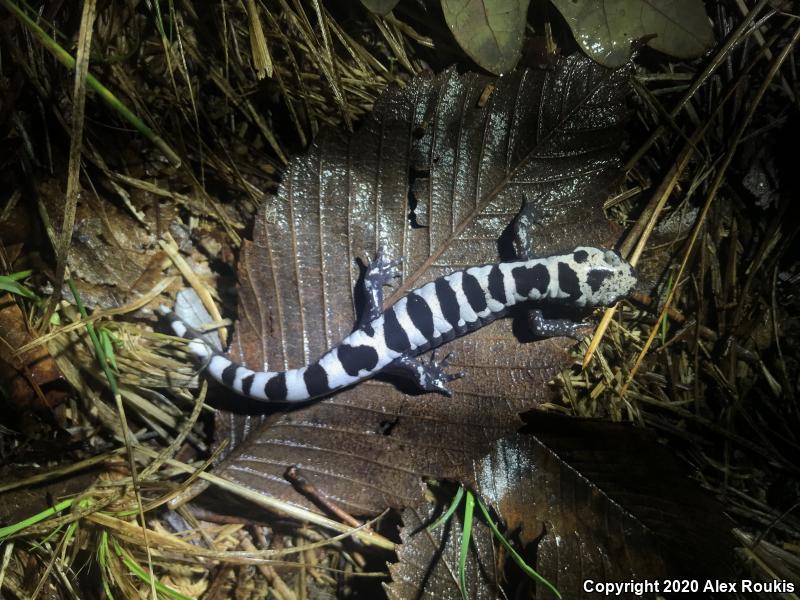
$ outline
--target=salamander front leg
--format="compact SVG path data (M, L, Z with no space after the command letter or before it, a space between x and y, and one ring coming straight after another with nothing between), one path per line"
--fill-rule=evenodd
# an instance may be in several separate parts
M437 362L434 351L431 356L430 362L426 363L411 357L403 356L390 363L384 370L385 372L398 375L412 380L422 391L435 392L448 396L452 396L452 392L447 384L451 381L464 377L464 372L449 373L445 370L449 365L452 353L448 354L441 362Z
M569 319L548 319L544 317L542 311L538 309L531 309L527 315L529 328L534 335L541 338L556 337L560 336L573 338L577 340L583 339L586 335L580 331L591 326L591 323L584 321L573 321Z
M529 260L535 256L533 245L533 231L537 225L541 224L540 212L530 200L527 195L523 195L523 204L513 223L513 245L517 260Z
M363 312L358 323L358 327L364 327L383 313L383 287L402 275L400 268L403 258L390 261L384 257L383 250L379 249L374 259L369 262L363 279Z

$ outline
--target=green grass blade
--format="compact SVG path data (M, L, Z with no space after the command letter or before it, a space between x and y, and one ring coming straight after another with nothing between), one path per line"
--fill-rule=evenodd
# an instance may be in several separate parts
M176 600L193 600L183 595L155 579L152 574L146 572L132 556L124 549L120 546L116 540L113 540L114 549L116 553L131 572L137 577L149 585L155 584L156 589L161 593Z
M57 527L45 535L43 538L39 539L33 540L32 547L38 549L39 549L47 545L50 541L56 537L61 530L62 526L57 526Z
M496 524L488 513L488 510L481 499L477 498L477 504L491 530L500 543L508 552L517 565L522 569L525 574L538 583L542 584L560 599L562 598L560 592L548 581L539 574L531 567L524 560L516 551L505 537L499 530Z
M460 486L457 490L455 495L449 507L436 521L427 527L427 531L431 531L440 526L450 518L457 508L464 493L464 487Z
M102 327L99 332L100 334L100 340L102 344L103 350L109 363L114 370L114 371L119 372L119 370L115 360L115 348L113 340L109 331Z
M475 501L475 497L471 491L467 490L466 495L461 543L459 559L459 578L461 595L464 600L468 600L466 589L466 563L468 556L473 520Z
M109 383L112 393L116 396L118 391L116 379L109 366L105 352L96 330L92 322L87 322L86 325L87 332L92 342L95 352L96 357ZM74 282L70 278L67 283L74 298L80 314L82 318L87 319L88 315L81 300Z
M73 538L75 538L79 525L79 521L75 521L68 524L67 528L62 545L62 550L61 559L64 564L67 564L67 559L66 554L72 542Z
M31 270L23 270L25 271L20 271L3 276L14 281L18 281L26 278L32 275L33 271Z
M177 154L168 146L166 142L151 129L110 91L91 74L87 74L86 82L100 97L104 101L124 119L126 120L152 143L160 149L174 165L179 166L181 161ZM76 60L52 38L18 6L10 0L0 0L0 5L4 6L23 23L47 50L60 62L69 69L75 69Z
M98 562L101 568L101 581L106 597L110 600L114 600L108 580L108 573L110 572L110 568L108 564L109 559L108 540L108 531L102 530L97 552Z
M73 503L75 499L69 499L60 502L54 506L49 508L23 520L8 526L0 528L0 542L8 537L16 534L28 527L44 520L70 507Z

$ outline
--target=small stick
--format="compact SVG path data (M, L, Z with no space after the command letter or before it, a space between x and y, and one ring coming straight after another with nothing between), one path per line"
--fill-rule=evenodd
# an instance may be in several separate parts
M346 524L354 528L362 527L364 525L347 512L330 502L302 473L296 465L288 468L284 476L301 492L306 495L317 504L337 517ZM367 531L372 531L368 528L363 528Z

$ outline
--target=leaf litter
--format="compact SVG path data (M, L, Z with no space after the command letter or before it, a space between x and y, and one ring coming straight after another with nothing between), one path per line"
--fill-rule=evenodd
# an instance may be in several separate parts
M684 278L675 279L671 256L681 256L685 227L649 238L639 266L654 285L624 309L625 320L609 319L606 336L583 373L566 370L557 378L563 401L550 394L535 403L551 410L628 420L659 430L683 454L705 486L718 494L739 526L757 535L739 534L757 576L775 572L785 577L799 526L791 510L797 478L791 457L797 413L783 399L795 397L796 328L794 240L786 199L791 189L781 138L792 137L793 63L781 61L782 49L792 48L795 23L762 1L751 9L720 7L714 21L723 41L704 71L691 63L656 64L645 56L649 71L636 76L636 120L653 136L633 153L626 182L615 192L611 214L646 232L649 215L695 214L731 138L732 123L740 123L758 85L765 83L765 95L748 131L717 195L728 201L712 203ZM259 89L249 85L250 22L226 6L224 44L229 61L211 70L213 52L198 52L192 14L175 11L157 17L178 28L180 39L165 37L147 48L170 48L169 60L151 51L150 74L161 80L140 86L136 71L110 66L103 78L154 116L175 105L179 115L161 135L183 155L180 170L168 168L134 137L99 126L109 115L94 112L84 129L84 158L91 166L83 185L100 182L99 195L157 232L160 209L178 207L165 220L187 219L200 249L195 265L237 246L240 228L260 203L260 191L275 184L282 159L291 155L282 126L261 117L251 100ZM407 75L381 66L387 48L407 73L422 67L408 40L424 41L430 32L416 20L413 29L394 17L381 21L372 40L347 31L327 11L305 13L295 2L283 12L261 12L275 71L275 96L286 100L294 133L309 140L323 123L351 122L371 109L376 93L391 79L403 84ZM185 418L194 405L195 369L183 362L163 335L151 333L142 321L141 305L132 300L122 309L98 310L90 319L113 330L122 344L116 350L130 418L137 423L139 461L154 460L151 448L169 447L169 435L188 426L180 457L163 462L156 476L159 485L192 482L181 473L204 467L206 424ZM12 79L11 98L33 98L29 106L0 114L0 123L13 114L10 142L0 151L8 168L0 172L12 195L0 222L26 222L27 198L20 156L63 176L63 132L39 127L46 112L55 124L68 122L43 90L52 89L69 98L71 80L53 72L38 45L10 44L3 69L25 64L28 79ZM62 303L62 320L72 323L41 338L78 394L56 418L71 440L91 440L97 450L111 450L104 468L119 475L109 489L124 495L131 482L124 463L112 458L119 448L118 420L85 347L82 321ZM106 534L142 561L141 526L128 520L91 516L91 507L57 521L82 525L76 538L69 528L56 546L23 547L48 532L47 521L5 547L3 587L21 592L21 565L41 561L33 584L73 582L71 557L59 551L85 539L97 546ZM148 533L151 550L182 533L202 544L230 541L241 548L294 544L319 532L251 522L239 537L203 538L194 502L174 513L147 512L149 523L167 524L167 534ZM282 593L305 597L321 571L343 558L348 574L364 573L361 550L340 546L308 554L302 565L277 567L267 578ZM418 224L439 224L428 217L442 207L424 202L442 188L441 181L428 182L425 159L412 174ZM101 557L104 581L133 594L136 586L112 543ZM238 568L221 567L212 580L206 565L184 549L180 556L196 565L189 590L216 589ZM8 273L28 267L39 257L17 241L0 256ZM682 143L705 121L710 126L692 141L692 152L667 189L663 185ZM751 199L752 180L764 174L783 200ZM653 326L659 334L635 377L629 381L630 368ZM353 301L348 312L325 315L331 323L321 331L349 328ZM21 431L3 429L5 457L15 456ZM202 96L190 89L194 103L172 98L198 80L211 82ZM422 247L408 281L438 267L421 268L435 244ZM672 288L674 299L660 325L653 312ZM62 456L66 462L86 459L86 445L75 445ZM118 19L107 36L95 36L93 51L101 48L126 21ZM475 105L493 104L494 91L484 85ZM230 306L230 273L222 275L222 301ZM44 131L41 146L23 145L35 131ZM198 106L213 140L196 128ZM274 205L264 214L265 228L281 214ZM668 189L667 193L646 203L639 194ZM412 414L419 396L402 406L402 418ZM178 514L195 528L188 535L173 515ZM229 190L224 208L216 201L218 189ZM153 388L172 385L174 400ZM753 175L748 155L765 165ZM374 248L353 249L353 256L367 257ZM317 15L327 23L325 31L312 27ZM304 353L320 340L302 338ZM165 205L146 216L156 197ZM169 573L169 565L158 560L157 573ZM219 121L229 106L236 119ZM231 422L243 432L258 425ZM729 33L722 32L722 22L738 25ZM90 494L99 499L106 491L95 486ZM314 60L326 61L313 76ZM26 240L3 232L3 240ZM223 551L213 560L232 561ZM47 28L63 41L57 25ZM57 571L44 569L54 557ZM62 16L54 8L44 19ZM391 433L395 422L380 422ZM421 140L430 128L420 127Z
M518 211L525 194L541 207L541 235L533 234L538 252L557 253L581 243L613 246L613 233L600 209L600 193L616 176L627 72L610 72L578 56L563 61L553 73L524 72L498 81L490 102L480 109L476 102L491 78L447 72L435 78L422 77L380 99L371 116L351 139L325 133L307 155L292 160L276 197L267 199L256 223L252 244L245 243L240 261L239 326L233 354L247 364L277 370L296 367L315 359L349 333L356 318L353 289L360 275L355 257L382 247L389 256L405 256L404 274L388 304L405 291L454 270L498 260L498 242ZM389 506L402 509L422 499L422 478L462 479L466 461L487 451L490 443L517 427L519 414L553 398L547 382L566 365L572 340L554 339L522 344L509 319L448 344L454 369L468 373L453 385L452 399L430 395L409 396L392 382L368 381L311 406L265 417L219 413L216 430L232 451L216 469L227 478L290 502L305 503L282 474L295 464L304 469L320 492L354 514L374 514ZM410 193L416 201L424 226L414 228L408 224ZM408 173L425 171L415 179L408 193Z

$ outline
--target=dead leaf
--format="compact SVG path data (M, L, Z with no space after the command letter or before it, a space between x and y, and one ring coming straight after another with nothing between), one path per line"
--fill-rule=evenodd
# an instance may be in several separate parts
M64 401L67 397L66 391L47 385L59 381L62 377L60 370L44 345L39 345L17 356L13 356L15 351L33 341L36 337L28 325L24 315L12 296L6 293L0 297L0 384L7 392L9 405L19 412L34 409L46 410L51 409Z
M253 368L279 370L306 365L351 332L356 316L354 287L360 275L354 258L373 255L381 245L389 256L406 256L402 284L386 299L389 305L409 290L451 271L512 256L508 230L525 193L537 202L542 215L534 236L536 250L543 253L571 249L578 244L613 245L614 233L600 210L609 183L617 176L617 149L621 140L627 72L607 70L578 55L562 60L552 72L523 71L498 79L450 70L435 77L418 77L405 89L386 92L358 133L348 136L331 131L321 137L308 154L292 159L277 195L267 199L256 220L252 243L244 244L239 266L239 322L231 353ZM298 464L316 488L353 515L375 514L386 507L416 506L422 499L422 476L458 479L471 459L486 453L493 442L518 426L518 414L553 397L547 382L569 362L568 349L574 342L561 337L528 344L525 329L507 318L447 344L445 351L455 353L453 369L466 371L466 377L453 383L453 398L430 394L410 395L401 382L367 381L325 400L288 412L249 416L219 413L217 437L228 440L232 449L217 470L221 475L289 502L314 507L298 496L283 475L288 467ZM224 403L235 411L263 412L266 408L231 394ZM497 87L482 107L478 102L488 83Z
M692 482L668 450L657 443L651 432L624 425L534 412L528 415L527 431L497 441L491 453L475 462L472 480L489 505L495 508L500 526L532 568L557 588L564 598L593 598L598 592L585 589L585 582L621 582L688 578L732 580L734 576L732 524L722 513L721 505ZM457 519L443 540L441 530L428 531L422 526L433 520L430 507L421 517L413 510L405 510L397 563L389 567L393 582L386 589L394 600L417 598L461 598L457 578L461 523ZM497 577L491 568L474 568L475 563L486 565L493 554L491 534L476 508L476 546L471 550L467 597L555 597L541 586L533 595L532 583L517 566L500 564L511 559L499 551L496 569L506 575L501 593L496 588ZM617 597L628 598L655 597L628 589Z
M531 413L526 433L499 440L491 454L475 463L474 479L482 496L498 513L511 532L517 532L532 567L559 589L564 598L594 598L582 588L585 581L623 581L681 577L728 580L733 576L734 548L730 521L723 515L721 506L688 478L687 472L667 449L657 443L652 433L625 425Z
M71 276L77 287L84 305L90 308L115 308L152 289L161 278L166 255L157 247L155 235L143 229L135 219L110 203L93 200L91 194L84 194L84 199L78 204L68 260ZM61 182L46 179L38 183L38 190L51 222L60 222L64 194ZM65 284L63 292L63 297L72 298L71 293Z
M400 531L401 543L397 549L398 561L388 566L393 581L385 586L389 600L423 599L458 600L462 598L459 586L459 567L460 547L463 531L463 511L459 510L445 523L430 531L426 528L438 517L435 504L427 504L418 509L410 508L403 511L403 526ZM485 599L492 600L498 597L494 550L491 530L478 518L476 507L465 571L466 597L477 600Z

